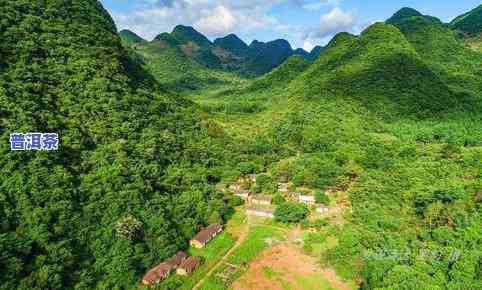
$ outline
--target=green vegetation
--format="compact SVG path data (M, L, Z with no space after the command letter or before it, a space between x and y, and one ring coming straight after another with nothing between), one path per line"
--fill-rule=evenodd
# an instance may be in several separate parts
M229 249L233 247L235 240L229 233L223 232L213 240L207 244L204 248L201 249L189 248L189 255L202 257L203 263L192 275L184 276L172 275L157 288L169 290L180 289L191 290L194 285L203 278L204 278L209 271Z
M321 243L311 239L313 249L324 256L323 261L335 267L338 273L348 279L360 279L363 289L420 289L420 285L431 285L436 289L456 288L468 285L475 289L480 285L480 247L481 227L480 206L482 146L480 53L465 46L464 41L452 29L435 18L421 15L410 10L391 19L392 25L380 23L371 26L358 37L345 33L337 35L313 64L297 73L288 66L280 66L281 75L291 81L276 82L276 78L267 78L277 70L247 85L228 91L221 97L209 92L194 99L201 104L224 105L241 101L255 102L265 109L250 113L224 114L221 110L211 114L228 132L242 141L242 136L255 139L266 148L258 153L278 152L274 159L266 158L268 169L277 180L289 180L297 185L323 190L329 187L346 188L352 208L343 227L334 227L333 234L338 242L322 251L318 248ZM455 259L457 251L464 253ZM259 81L264 85L254 86Z
M329 203L329 199L325 192L319 191L317 192L316 192L314 196L315 198L316 203L328 205Z
M11 152L7 142L2 142L0 162L0 289L131 289L137 285L146 270L187 245L187 241L214 215L227 220L232 212L222 194L216 193L213 186L221 177L216 167L224 162L224 141L214 138L208 126L199 120L199 112L192 102L168 93L123 49L113 21L97 1L90 0L72 1L57 0L53 1L10 1L2 4L0 28L1 39L0 92L1 140L7 140L12 132L59 132L61 142L57 152Z
M298 203L286 202L279 205L276 209L274 213L275 219L284 223L297 223L303 220L307 217L309 213L309 209L305 205Z
M477 34L482 33L482 4L467 13L457 17L450 24L455 28L463 32L470 34Z
M122 41L124 41L128 43L135 43L137 44L144 43L147 41L145 40L133 32L129 30L123 30L119 32L119 36L121 37Z
M482 199L482 52L477 49L477 36L466 39L453 28L474 32L478 9L454 20L452 26L408 8L401 10L386 22L372 25L358 36L341 32L324 48L318 48L319 56L311 63L296 55L283 39L267 43L254 42L247 48L234 35L213 43L190 27L180 26L148 43L129 31L117 32L112 20L97 0L9 1L0 12L0 133L5 141L12 132L59 132L61 139L59 152L13 152L4 141L0 147L0 289L134 289L146 270L180 249L187 249L187 242L203 224L229 220L240 200L215 190L216 183L236 180L241 174L270 172L259 176L255 191L273 194L279 181L313 189L318 202L328 200L321 192L331 187L344 190L348 199L342 223L330 224L325 220L306 221L302 224L327 232L328 239L318 233L305 237L305 250L316 254L346 279L359 281L361 289L441 289L481 289ZM278 222L259 224L227 261L244 267L267 246L267 238L283 239ZM189 278L170 277L161 287L190 289L236 240L225 232L201 251L192 250L192 254L203 256L206 263ZM307 208L274 195L277 204L276 219L285 223L299 222L309 214ZM205 280L204 289L224 289L225 285L212 275ZM270 72L252 81L238 74L255 75ZM232 222L244 223L235 215ZM473 41L472 48L465 41Z

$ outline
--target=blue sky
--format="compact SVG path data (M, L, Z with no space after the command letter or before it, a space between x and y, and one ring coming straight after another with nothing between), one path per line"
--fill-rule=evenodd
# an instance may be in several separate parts
M161 32L171 31L174 26L178 24L190 25L211 39L224 36L230 33L235 33L249 44L253 40L267 41L279 38L284 38L290 41L293 47L303 47L308 50L316 44L326 44L336 32L346 31L357 34L373 22L385 20L402 7L412 7L425 14L435 16L447 22L455 17L472 9L481 4L480 0L464 0L452 1L430 0L391 0L387 1L373 0L233 0L101 0L105 8L111 13L119 29L130 29L149 40Z

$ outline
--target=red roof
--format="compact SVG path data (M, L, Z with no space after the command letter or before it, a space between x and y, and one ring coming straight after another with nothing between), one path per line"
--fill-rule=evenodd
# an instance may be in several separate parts
M172 267L173 268L177 268L181 263L187 256L185 252L180 251L165 261L165 263Z
M183 269L188 273L192 272L198 265L199 263L199 258L194 256L190 256L190 257L184 260L179 267L181 269Z
M170 272L172 268L171 266L165 263L161 263L147 272L143 278L143 282L149 284L153 284L160 280L161 280L167 277Z
M193 239L203 244L207 242L212 239L214 235L222 230L222 226L219 224L212 224L206 228L202 229Z

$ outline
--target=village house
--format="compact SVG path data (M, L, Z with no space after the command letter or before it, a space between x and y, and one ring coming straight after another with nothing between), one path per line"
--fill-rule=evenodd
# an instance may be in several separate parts
M237 191L234 195L239 197L243 199L243 200L247 200L248 199L250 195L250 191L246 190L238 192Z
M219 224L213 224L203 229L197 234L196 234L194 238L190 240L190 245L196 248L202 248L219 233L222 231L222 226Z
M288 187L289 187L288 183L278 183L278 191L284 193L288 192Z
M229 189L236 192L236 191L240 191L242 188L242 184L239 182L235 182L229 185Z
M308 195L302 195L300 194L298 198L298 201L301 203L308 204L312 205L316 203L314 196Z
M274 218L274 210L268 209L259 209L254 208L250 209L247 209L246 212L247 215L251 215L263 217Z
M165 263L169 265L172 269L176 269L187 257L187 254L181 251L179 251L173 256L166 260Z
M247 176L250 181L255 183L257 178L257 175L255 174L248 174Z
M142 284L147 285L151 285L160 283L162 281L168 277L172 269L169 265L165 263L162 263L149 270L145 275L142 280Z
M251 205L252 204L259 205L271 205L272 201L272 196L260 195L256 195L258 196L252 196L250 200Z
M323 214L323 213L327 213L329 210L329 209L326 205L322 204L321 204L316 208L316 212Z
M198 257L191 256L183 261L179 267L177 269L177 274L179 275L183 275L185 276L191 274L199 265L200 261Z
M184 252L180 251L174 255L150 270L146 273L141 282L145 285L150 285L157 284L167 278L173 269L175 269L186 259L187 255Z

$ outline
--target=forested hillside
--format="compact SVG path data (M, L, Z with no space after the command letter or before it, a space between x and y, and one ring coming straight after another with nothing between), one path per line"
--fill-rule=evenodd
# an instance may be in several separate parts
M226 218L230 211L225 199L214 192L213 184L220 177L215 168L219 164L223 145L209 136L213 131L202 125L195 107L190 101L165 93L162 87L135 62L131 60L122 46L113 21L96 0L63 1L35 1L4 1L0 13L0 131L2 140L0 150L0 289L134 289L145 270L179 249L187 247L187 240L203 225ZM10 151L8 140L12 132L57 132L61 138L59 151Z
M164 32L155 37L151 42L147 42L131 31L125 30L119 32L125 46L134 50L132 55L139 54L145 58L145 64L149 69L153 76L163 83L177 79L177 83L165 83L172 88L177 86L188 89L195 89L200 88L202 84L207 85L228 80L232 77L250 78L262 75L269 72L280 65L291 56L298 55L312 62L321 53L322 47L318 46L308 53L301 48L294 50L286 40L280 39L267 42L253 41L249 46L233 33L224 37L216 39L212 42L202 34L190 26L178 25L170 33ZM169 74L175 75L171 78ZM231 73L226 75L227 71Z
M385 23L374 24L357 36L341 32L332 40L313 64L291 58L283 65L247 86L232 91L230 96L209 95L195 98L236 136L255 134L264 147L279 150L278 161L268 164L267 168L277 180L291 181L296 186L320 189L334 188L348 193L351 207L344 224L332 227L329 232L337 237L338 244L320 259L323 264L334 267L341 276L359 281L360 289L482 289L482 231L481 205L482 177L482 123L480 58L482 54L468 47L452 28L433 17L425 16L412 9L402 9ZM252 113L231 110L223 116L215 107L232 108L243 102L260 109Z
M474 35L482 33L482 5L481 5L466 13L455 18L451 23L453 27L461 31L470 35Z

